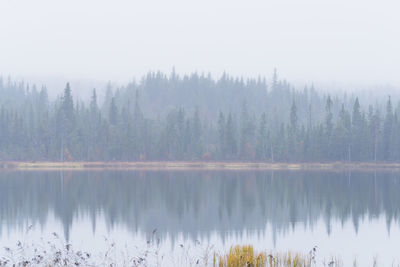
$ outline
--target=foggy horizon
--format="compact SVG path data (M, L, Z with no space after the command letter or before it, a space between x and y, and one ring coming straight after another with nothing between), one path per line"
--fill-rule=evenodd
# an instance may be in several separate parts
M389 0L379 2L371 1L325 1L309 0L300 2L294 1L254 1L243 3L236 1L204 1L198 3L175 0L166 2L154 1L140 3L125 1L111 2L103 1L68 1L68 3L41 0L36 2L26 1L19 2L5 1L0 2L0 30L3 36L0 45L0 75L45 85L55 80L61 83L69 81L86 81L90 84L103 84L108 81L124 84L134 79L138 80L149 71L161 71L168 74L174 67L179 75L195 72L210 73L217 79L224 72L236 77L270 77L276 67L281 77L296 85L314 84L318 87L335 88L369 88L385 86L400 87L400 77L397 73L400 65L400 56L396 48L400 46L400 20L396 12L400 6L397 2Z
M247 76L239 75L235 76L228 72L224 72L219 75L214 75L210 72L185 72L179 73L174 67L168 72L163 72L159 70L150 70L141 76L133 77L129 80L125 81L111 80L99 80L84 78L61 76L33 77L35 76L17 76L0 74L0 78L6 83L9 78L12 83L23 83L26 89L34 86L38 89L45 87L51 100L61 96L67 83L71 85L73 95L78 101L88 102L94 88L96 90L100 101L102 102L105 96L107 87L111 86L112 91L127 87L132 83L140 85L146 79L146 75L159 72L169 78L173 72L180 78L189 77L194 74L206 77L210 75L212 80L217 82L225 75L235 80L242 80L245 82L258 79L266 81L266 90L270 92L274 69L269 75ZM398 99L400 95L398 90L400 86L388 84L365 84L335 81L329 82L297 82L289 79L284 76L276 69L279 80L288 82L296 92L302 91L306 88L314 88L317 92L338 95L346 94L353 95L359 95L361 94L368 95L368 98L384 98L391 96L394 100Z

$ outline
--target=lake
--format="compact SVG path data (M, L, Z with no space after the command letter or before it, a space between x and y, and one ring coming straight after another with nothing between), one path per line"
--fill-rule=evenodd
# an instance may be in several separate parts
M15 171L1 171L0 176L0 247L14 247L18 240L25 242L38 243L54 238L52 233L57 233L63 242L70 243L77 248L99 253L115 242L118 251L142 251L150 245L156 245L163 256L163 265L189 265L189 261L203 256L208 251L226 251L234 244L252 244L256 249L268 251L293 251L307 253L317 245L317 263L321 265L324 259L340 257L346 266L351 266L355 258L360 266L372 266L374 256L380 266L391 266L392 262L400 263L400 223L400 172L366 172L280 171L74 171L67 172Z

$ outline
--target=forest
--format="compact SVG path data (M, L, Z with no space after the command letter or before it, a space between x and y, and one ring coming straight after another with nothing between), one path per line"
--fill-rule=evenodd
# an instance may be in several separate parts
M90 99L77 99L73 97L73 89L68 82L65 87L59 89L60 95L54 99L49 98L47 88L0 78L0 160L43 161L171 161L177 160L196 161L264 161L268 162L387 161L400 160L400 103L395 103L389 95L384 98L368 98L338 91L321 91L309 85L299 90L285 80L279 79L276 70L269 81L264 78L247 79L232 77L226 74L217 79L208 75L195 73L181 76L172 71L169 75L159 72L150 72L138 82L134 81L120 87L107 86L104 99L100 102L95 88Z

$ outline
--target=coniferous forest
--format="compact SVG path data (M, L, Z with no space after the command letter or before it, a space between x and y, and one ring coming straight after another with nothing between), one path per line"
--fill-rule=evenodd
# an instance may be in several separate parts
M400 160L400 103L396 103L388 96L383 100L361 102L362 96L337 92L325 93L310 86L300 89L295 88L285 80L280 80L275 72L270 80L261 78L244 80L224 74L216 80L210 76L196 73L179 77L174 71L169 75L158 72L150 72L139 81L117 88L107 85L104 99L100 102L94 88L90 99L75 99L72 93L74 89L67 83L56 99L49 99L46 87L38 88L33 85L0 78L0 160L99 161L126 161L165 160L301 162L316 161L391 161Z

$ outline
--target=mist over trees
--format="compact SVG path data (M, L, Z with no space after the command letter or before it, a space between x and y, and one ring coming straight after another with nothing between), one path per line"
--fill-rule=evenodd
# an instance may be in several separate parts
M287 161L390 161L400 160L400 103L396 103L388 96L385 101L367 101L361 96L338 93L329 94L318 91L311 86L298 90L285 80L279 80L276 71L269 82L262 78L248 79L234 78L226 74L215 80L209 75L194 73L190 75L180 76L173 71L169 76L159 72L148 73L139 83L133 82L114 90L108 85L104 100L100 104L95 88L89 101L72 98L73 88L67 83L64 89L60 88L61 95L56 100L49 100L46 87L39 88L0 78L0 160L50 160L59 161L82 160L89 161L106 160L199 160L266 161L274 162Z

